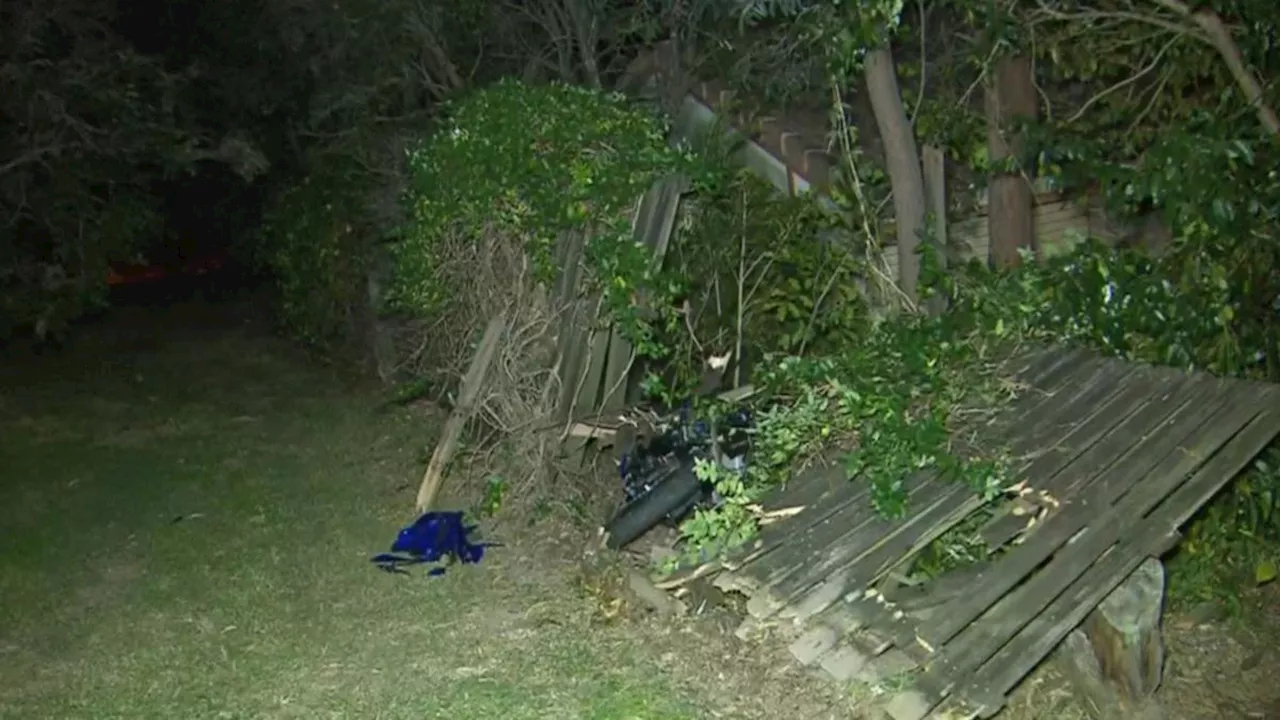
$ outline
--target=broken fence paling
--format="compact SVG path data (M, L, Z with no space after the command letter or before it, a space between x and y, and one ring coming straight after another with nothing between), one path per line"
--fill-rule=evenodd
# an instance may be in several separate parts
M583 308L599 304L581 296L580 281L582 254L587 237L580 233L566 233L557 246L557 256L562 272L555 290L555 307L569 309L561 322L556 366L560 371L562 388L555 419L564 425L575 410L585 406L596 411L622 408L635 350L613 328L603 331L589 329L599 322L586 323ZM453 524L448 523L456 513L429 513L443 482L444 472L454 454L466 424L472 419L481 391L505 333L507 320L504 313L490 319L462 382L457 403L449 417L422 478L414 504L421 515L415 523L401 531L393 552L409 552L409 558L383 554L374 559L386 569L398 569L401 565L435 561L447 556L467 562L478 562L483 555L484 544L471 544L467 538L468 528L461 525L460 513ZM654 263L660 263L673 228L676 210L686 182L675 176L660 182L638 203L635 229L638 239L654 249ZM567 432L567 450L582 453L586 439ZM586 334L587 342L579 342Z
M556 263L562 269L552 293L553 310L565 310L559 319L555 374L561 387L553 420L565 428L564 455L583 461L589 434L573 433L570 418L584 414L598 415L624 409L635 351L614 327L603 325L594 313L599 306L599 298L582 295L582 257L587 238L582 232L565 232L556 247ZM456 449L462 431L474 414L478 397L500 345L506 326L505 315L491 318L462 383L458 399L421 481L415 504L420 513L431 508L443 482L443 474ZM674 225L680 198L688 184L686 180L675 175L658 182L637 204L634 222L635 238L653 251L654 264L661 265Z
M718 587L747 593L750 618L744 627L787 620L807 629L791 650L803 662L818 664L840 679L883 680L906 670L921 669L908 690L893 696L886 709L895 720L919 720L939 711L986 717L1001 709L1006 695L1147 558L1161 555L1178 540L1178 528L1280 433L1280 392L1273 386L1098 358L1082 351L1046 349L1010 362L1007 368L1032 390L994 423L973 429L983 447L1006 446L1021 459L1022 494L982 529L981 536L992 548L1008 548L1000 557L913 588L898 585L893 574L933 541L984 505L967 490L924 474L908 479L910 517L890 522L873 513L865 483L849 482L840 467L810 471L762 503L764 510L782 518L764 527L757 541L708 570L690 569L661 585L675 588L690 575L715 573Z
M498 349L502 335L506 328L506 316L501 314L488 322L485 332L463 380L458 400L448 419L423 476L416 499L417 510L422 513L431 507L443 481L443 474L456 449L463 429L474 413L477 400Z
M555 421L565 428L563 455L573 463L585 463L588 443L597 433L582 432L573 419L621 414L631 401L635 350L614 326L602 322L594 313L599 305L598 298L583 297L580 290L581 257L586 238L579 236L562 239L558 260L563 271L556 289L556 307L570 308L562 321L557 365L562 386ZM689 185L684 178L673 176L659 182L638 202L634 223L635 240L651 250L655 268L662 264L674 228L681 197Z

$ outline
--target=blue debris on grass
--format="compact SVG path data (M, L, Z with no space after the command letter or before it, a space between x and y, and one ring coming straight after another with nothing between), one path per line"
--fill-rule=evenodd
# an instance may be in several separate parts
M476 526L467 524L461 511L431 511L423 514L413 523L400 531L389 552L373 556L372 561L382 570L394 573L407 574L406 566L431 563L444 563L428 570L428 576L440 576L445 573L447 565L456 562L475 565L483 559L486 548L500 545L492 542L474 542L469 538Z

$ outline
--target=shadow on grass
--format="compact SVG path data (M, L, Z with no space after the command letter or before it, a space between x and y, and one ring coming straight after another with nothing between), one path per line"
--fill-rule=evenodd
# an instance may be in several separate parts
M438 580L378 574L367 558L385 547L407 515L411 496L393 489L414 478L435 431L435 420L415 411L372 412L378 398L348 377L310 365L251 320L226 322L217 309L189 308L112 319L60 357L13 359L0 370L0 692L0 718L531 718L672 719L704 716L653 657L621 634L589 625L586 606L553 574L542 574L517 547L494 552L480 567L459 569ZM222 319L200 332L201 317Z

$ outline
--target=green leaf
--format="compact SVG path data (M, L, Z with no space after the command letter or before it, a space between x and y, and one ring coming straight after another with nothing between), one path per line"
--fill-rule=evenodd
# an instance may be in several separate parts
M1267 559L1258 562L1255 568L1254 576L1255 584L1260 586L1274 581L1280 573L1274 560Z

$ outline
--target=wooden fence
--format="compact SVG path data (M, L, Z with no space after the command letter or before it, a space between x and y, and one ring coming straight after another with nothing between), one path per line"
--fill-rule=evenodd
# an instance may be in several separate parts
M581 258L586 239L576 232L560 239L557 260L562 273L554 290L555 307L567 308L559 338L557 370L562 386L555 420L567 429L564 453L571 465L587 459L586 446L594 439L608 441L611 437L609 417L618 415L635 396L635 350L619 332L599 318L599 298L581 294ZM1035 228L1042 253L1049 255L1066 250L1089 235L1114 242L1128 230L1111 222L1096 204L1087 205L1066 199L1059 193L1043 190L1035 194ZM748 167L783 193L798 194L819 191L801 172L805 168L830 168L810 150L798 150L790 163L781 158L790 146L785 132L774 150L744 136L739 158ZM652 250L654 264L661 264L675 227L680 201L688 183L675 176L660 181L638 202L634 222L635 239ZM973 215L949 221L943 232L950 255L956 259L990 256L986 209L981 203ZM689 142L717 125L717 113L696 94L688 94L676 118L671 139L673 143ZM944 184L940 161L926 162L927 184L934 190ZM890 277L897 277L897 252L894 246L884 250L883 265ZM818 200L835 213L840 210L823 194ZM926 156L939 157L936 150L926 150ZM943 200L934 198L934 206L945 206ZM805 167L795 167L797 157ZM729 132L742 134L730 126Z
M587 445L593 439L604 439L608 423L579 423L578 419L618 415L629 403L634 385L636 351L614 326L602 321L599 296L585 296L581 291L582 256L586 239L581 233L570 233L560 239L557 259L561 274L555 290L555 307L569 309L561 321L557 366L562 389L555 416L556 423L568 429L562 453L571 466L587 460ZM680 200L687 187L687 180L674 175L659 182L637 203L633 224L635 240L651 251L654 265L662 264L674 228Z
M743 141L739 156L743 164L783 193L796 195L815 191L821 194L828 180L834 160L822 148L806 146L804 141L815 143L813 131L791 131L777 127L786 123L785 118L762 118L765 130L752 139L732 125L746 119L732 111L732 93L702 82L696 89L685 97L676 122L677 132L690 137L723 121ZM1083 204L1041 186L1036 190L1034 224L1037 244L1044 254L1051 255L1068 250L1082 239L1090 236L1113 242L1128 234L1129 228L1109 219L1095 200ZM948 246L958 259L989 257L990 248L985 198L972 213L960 218L950 217L946 231ZM895 278L898 264L896 248L887 248L884 255L885 266ZM839 210L824 194L820 201L835 213ZM720 117L721 111L731 116L726 120ZM886 239L892 239L892 232L885 232Z

